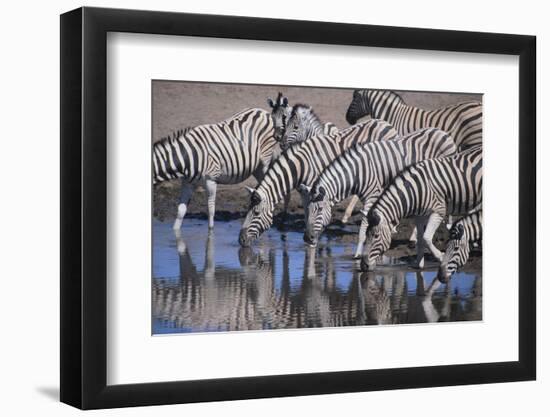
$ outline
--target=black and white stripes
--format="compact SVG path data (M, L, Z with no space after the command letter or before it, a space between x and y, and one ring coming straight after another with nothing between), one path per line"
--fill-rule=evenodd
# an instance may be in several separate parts
M183 182L181 199L173 229L179 229L194 187L198 184L205 184L208 195L208 207L209 227L213 227L215 205L216 185L240 183L252 175L260 178L270 165L276 141L273 137L274 132L272 119L269 113L261 109L246 109L228 119L216 124L202 125L187 129L182 134L162 139L153 146L153 184L181 177Z
M447 214L465 215L481 206L482 198L482 151L479 146L447 158L425 160L406 169L394 178L368 212L367 220L369 224L366 239L366 251L362 261L362 269L368 269L374 267L376 260L390 247L391 237L401 219L412 216L427 216L427 223L423 235L419 234L430 251L438 261L442 261L442 253L433 245L432 238L437 228Z
M426 159L449 156L455 154L456 147L452 138L447 133L435 128L425 128L403 138L390 141L381 141L353 146L347 150L329 165L311 187L306 228L304 239L307 243L316 244L321 232L330 222L331 215L334 204L345 199L351 195L357 195L367 211L377 199L390 180L406 167ZM360 228L356 257L361 255L367 224L364 220Z
M400 135L405 135L422 128L433 127L444 130L454 138L457 147L461 150L474 146L482 145L482 104L474 101L465 102L433 110L426 110L416 107L407 105L398 94L392 91L363 89L354 91L353 97L346 114L346 119L350 124L354 124L361 118L365 116L388 121L396 128Z
M295 144L303 142L312 137L324 134L332 135L338 132L337 127L331 123L323 123L315 113L311 107L303 104L296 104L291 111L285 126L285 132L281 144L282 148L284 149ZM345 136L348 129L344 129L341 133Z
M380 140L390 140L396 137L397 133L393 127L384 121L372 120L350 128L346 135L319 135L289 148L274 162L256 189L252 191L250 207L239 236L240 245L247 246L261 234L271 226L273 213L276 204L293 189L297 188L301 184L312 185L323 170L338 156L346 149L357 143L363 143ZM303 202L306 208L307 202Z
M467 263L470 253L470 244L482 241L482 209L472 213L454 223L449 234L449 240L438 271L438 279L443 282L448 281L454 272Z

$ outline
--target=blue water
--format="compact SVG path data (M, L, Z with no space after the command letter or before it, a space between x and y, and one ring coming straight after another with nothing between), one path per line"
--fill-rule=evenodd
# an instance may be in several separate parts
M282 233L272 228L250 248L241 248L237 241L241 221L217 222L214 231L209 232L205 220L186 219L180 237L175 236L170 223L153 222L153 334L341 326L481 320L481 271L458 272L447 286L435 280L436 269L418 272L404 266L381 267L374 272L366 273L359 272L359 262L352 259L353 243L343 243L336 240L323 240L315 250L304 245L301 233L291 232Z

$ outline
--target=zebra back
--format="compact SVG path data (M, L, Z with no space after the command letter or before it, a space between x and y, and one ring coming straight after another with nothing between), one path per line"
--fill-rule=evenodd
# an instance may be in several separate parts
M376 191L381 192L383 187L394 177L407 166L426 159L449 156L456 153L456 147L452 138L447 133L435 128L425 128L403 138L389 141L381 141L361 143L352 146L344 152L327 167L313 184L310 197L312 201L319 200L320 191L325 194L327 200L335 203L344 199L353 194L358 195L361 201L368 197L376 198Z
M258 193L266 198L273 206L292 190L302 184L311 186L324 169L344 151L349 147L359 143L368 143L382 140L386 141L393 139L398 135L394 128L386 122L379 120L371 120L346 131L345 134L333 135L319 135L297 145L293 146L283 153L281 157L272 165L256 189Z
M273 123L269 113L261 109L246 109L219 123L202 125L187 129L177 136L165 138L154 144L153 155L154 183L182 177L186 182L193 182L208 176L222 183L237 183L243 181L256 171L262 163L268 164L275 146Z
M458 148L462 150L482 143L482 106L480 102L470 101L433 110L426 110L416 107L407 105L399 95L393 91L364 89L366 90L356 90L346 113L346 119L352 124L362 117L367 116L383 119L394 125L400 135L405 135L425 127L433 127L441 129L447 132L453 137Z
M417 215L425 215L437 209L442 214L463 215L476 208L482 203L482 150L477 147L449 157L425 160L407 168L394 178L371 208L369 215L376 214L380 218L384 218L388 225L396 226L402 218Z

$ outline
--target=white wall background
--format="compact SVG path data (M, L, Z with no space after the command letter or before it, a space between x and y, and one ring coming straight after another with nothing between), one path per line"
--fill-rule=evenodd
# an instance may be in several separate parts
M0 315L2 322L2 342L0 346L0 409L3 415L76 415L77 411L58 402L59 221L59 13L81 6L80 2L64 0L51 4L44 2L10 2L3 5L0 43L2 47L0 105L2 141L0 146L2 194L0 210L2 291L0 297ZM232 0L205 0L198 2L127 0L117 2L88 0L87 5L317 20L448 29L534 34L538 36L538 155L539 179L538 184L539 237L548 235L550 222L539 214L550 210L550 197L543 184L550 179L550 167L542 165L550 147L545 141L550 132L542 116L548 112L549 82L543 75L548 73L550 31L543 2L532 1L487 3L467 0L445 6L441 1L418 1L356 2L342 0L323 6L319 2ZM550 366L548 362L550 305L542 297L550 292L543 259L550 248L547 240L539 239L538 335L539 362L537 382L291 398L99 411L94 415L135 415L256 416L313 414L320 416L330 416L344 412L393 415L427 416L444 414L448 417L470 415L547 415L550 407L546 397L550 387Z

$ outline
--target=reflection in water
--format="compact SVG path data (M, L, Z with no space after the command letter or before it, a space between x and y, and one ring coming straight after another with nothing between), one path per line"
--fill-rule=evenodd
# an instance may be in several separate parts
M241 225L237 222L227 222L206 235L201 220L184 228L182 235L174 237L170 225L154 221L153 334L168 333L324 327L474 320L481 320L481 272L459 273L447 284L442 284L437 280L435 271L414 272L393 266L372 272L360 273L358 264L352 260L351 245L325 241L316 248L304 247L300 233L289 233L284 236L273 230L254 248L242 248L234 241L235 232Z

